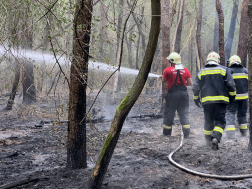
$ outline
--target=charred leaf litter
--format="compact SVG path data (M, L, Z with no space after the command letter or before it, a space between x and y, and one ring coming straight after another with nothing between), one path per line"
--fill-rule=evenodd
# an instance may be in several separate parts
M69 170L66 166L67 116L60 122L55 119L51 119L35 115L27 115L26 118L15 116L17 109L12 110L12 114L2 110L0 116L0 188L55 188L87 188L87 184L111 123L117 104L112 104L104 100L108 97L104 94L97 102L93 111L94 115L89 120L87 124L87 160L88 168L77 170ZM116 189L135 188L152 188L156 189L165 188L183 189L188 188L250 188L252 184L252 179L234 180L222 180L200 177L182 171L171 164L168 160L168 154L178 146L180 141L180 129L178 116L176 116L173 127L174 129L171 137L163 136L162 131L163 127L162 122L163 120L160 111L159 93L155 91L147 94L142 93L126 119L117 145L103 182L102 188ZM225 132L220 145L220 150L216 152L206 145L204 140L203 119L203 112L193 104L191 91L189 89L190 101L190 121L192 130L189 138L185 139L183 148L174 156L174 160L186 167L205 173L224 175L230 175L247 174L252 172L252 153L247 150L249 140L248 137L241 137L237 129L235 140L227 139ZM48 110L52 108L50 103L37 104ZM6 101L2 100L0 107L3 110ZM56 121L54 125L50 121ZM19 186L13 186L19 182ZM117 99L118 104L121 99Z

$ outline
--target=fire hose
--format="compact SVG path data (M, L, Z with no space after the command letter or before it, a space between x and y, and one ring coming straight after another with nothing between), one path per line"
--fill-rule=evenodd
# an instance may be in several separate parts
M182 170L183 171L187 172L192 174L201 176L206 177L220 179L226 179L224 180L233 179L237 179L252 178L252 174L238 175L221 175L209 174L203 173L196 171L190 169L183 166L176 162L172 159L172 156L181 149L183 145L184 135L182 129L181 130L181 139L180 144L175 150L171 152L168 156L169 161L175 166Z

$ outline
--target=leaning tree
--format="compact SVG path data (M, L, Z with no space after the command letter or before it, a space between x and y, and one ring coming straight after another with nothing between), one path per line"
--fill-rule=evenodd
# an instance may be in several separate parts
M142 65L140 69L139 73L132 87L126 96L122 101L118 107L117 106L116 112L102 149L99 156L90 179L90 188L94 189L96 188L100 188L107 169L115 148L122 128L124 122L128 114L141 93L149 74L157 45L160 28L160 22L161 18L160 17L161 11L160 0L151 0L151 5L152 15L150 32L149 37L149 41L146 50Z

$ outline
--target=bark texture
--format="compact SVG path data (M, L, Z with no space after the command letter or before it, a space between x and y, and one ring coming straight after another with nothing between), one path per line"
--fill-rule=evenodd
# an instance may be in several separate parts
M238 50L237 54L241 59L242 64L246 67L247 59L247 50L248 32L249 25L248 10L248 0L243 0L241 12L240 27L239 39L238 46Z
M116 145L124 122L129 112L139 96L147 80L149 71L150 71L152 62L154 57L155 51L157 45L160 28L160 16L152 16L151 23L151 27L149 36L149 40L143 61L143 62L138 75L132 87L129 92L117 108L116 112L106 139L103 147L101 151L98 159L92 173L90 181L90 188L94 189L95 188L100 188L105 174L114 151ZM152 15L160 15L161 11L160 0L151 0Z
M183 20L184 16L183 18L184 8L184 0L181 0L180 3L180 7L181 11L180 9L181 13L180 18L178 22L178 26L176 38L174 47L174 51L179 53L180 54L181 39L182 35L183 27Z
M249 95L249 122L250 120L249 127L249 144L248 148L251 152L252 150L252 0L248 0L248 10L249 26L248 43L248 68L249 72L248 75L249 81L248 79Z
M236 23L237 14L238 10L238 6L239 2L238 0L234 0L233 8L232 13L231 21L229 31L228 37L225 50L225 63L230 57L232 46L234 35Z
M203 1L204 0L200 0L199 7L199 11L197 21L196 39L197 43L198 51L199 58L201 61L202 66L205 66L205 60L204 55L202 50L201 41L201 33L202 17Z
M218 14L216 11L215 22L214 32L213 47L213 51L216 51L214 52L219 53L219 44L218 46L219 38L219 25Z
M225 57L224 40L224 16L221 3L220 0L216 0L216 9L218 14L219 24L219 47L220 63L221 65L225 66Z
M71 66L70 85L69 108L69 114L67 150L67 167L74 169L87 168L86 155L86 120L82 121L86 113L86 91L88 75L88 64L90 35L92 15L92 0L78 0L77 3L78 5L75 10L73 40L73 58Z
M169 17L170 1L164 0L162 0L162 36L162 74L166 68L170 66L169 62L166 58L169 56L170 52L170 26ZM163 95L166 90L166 86L163 82L162 85L162 91ZM163 100L162 101L163 103Z

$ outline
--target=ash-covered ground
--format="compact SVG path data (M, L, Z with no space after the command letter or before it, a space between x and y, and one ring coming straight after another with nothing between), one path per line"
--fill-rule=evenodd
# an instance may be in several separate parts
M95 104L93 112L96 116L105 116L106 121L94 124L87 124L87 137L88 169L70 170L66 168L66 152L67 124L55 125L45 125L41 127L33 126L42 120L55 119L67 119L67 113L61 105L67 102L57 97L51 97L41 98L37 105L26 107L18 103L22 99L16 98L17 102L12 111L7 112L3 110L7 102L5 98L0 98L1 117L0 122L0 187L8 184L27 179L41 179L15 188L44 189L54 188L71 189L87 188L87 184L111 123L116 107L125 94L117 94L117 103L112 105L108 100L110 96L103 93ZM252 179L234 180L221 180L202 177L186 173L175 167L168 161L168 155L180 144L180 127L177 116L173 128L172 136L168 137L162 134L162 119L145 117L141 118L127 118L125 122L117 145L106 174L102 187L104 189L142 189L146 188L161 189L211 188L252 188ZM185 139L183 148L174 155L174 160L188 168L205 173L224 175L235 175L252 173L252 152L247 151L248 137L241 137L237 128L235 140L227 139L225 132L221 142L219 151L214 151L204 142L203 115L203 109L195 107L191 96L190 107L191 133L189 138ZM142 94L130 112L129 117L138 115L158 114L160 110L159 94Z

